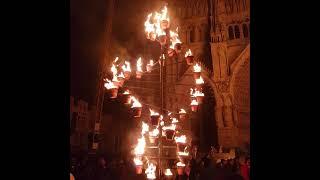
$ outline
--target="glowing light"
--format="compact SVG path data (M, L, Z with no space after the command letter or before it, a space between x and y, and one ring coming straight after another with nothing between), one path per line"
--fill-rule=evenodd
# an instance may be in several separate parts
M204 81L202 77L200 75L200 78L195 80L197 82L195 83L199 85L200 84L204 84Z
M137 64L137 70L138 72L142 72L142 61L141 56L139 59L138 57Z
M172 176L173 175L170 169L166 169L164 173L166 176Z
M179 137L175 137L176 144L177 143L186 143L186 139L187 139L185 135L183 135Z
M187 112L183 109L180 109L179 114L185 114Z
M135 157L134 160L135 165L138 166L143 165L143 163L139 158Z
M106 81L104 85L106 89L117 89L118 87L114 85L114 83L107 79L107 83Z
M192 100L191 105L197 106L198 104L199 103L195 100Z
M176 125L174 124L169 125L171 126L165 126L164 125L163 130L175 130L176 129Z
M151 109L149 109L150 112L150 116L159 116L159 113L154 111Z
M143 155L144 153L146 142L144 136L142 136L142 137L138 139L138 143L134 150L135 155Z
M147 179L156 179L155 170L156 172L156 166L151 163L149 164L148 162L148 166L146 170L145 171L146 176L147 174Z
M141 103L133 96L130 97L131 101L133 101L133 103L131 107L132 108L138 107L142 107Z
M147 124L143 122L142 123L142 133L141 131L142 136L147 132L149 131L149 127L148 124Z
M125 62L125 63L122 67L123 71L126 72L131 72L130 62L126 61Z
M185 167L185 164L181 162L178 162L176 165L179 167Z
M193 71L196 72L201 72L201 65L200 67L198 63L196 63L193 67Z
M185 57L192 56L193 55L190 49L186 52Z

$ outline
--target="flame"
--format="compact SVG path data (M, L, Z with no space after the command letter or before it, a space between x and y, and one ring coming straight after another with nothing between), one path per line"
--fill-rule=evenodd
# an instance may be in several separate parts
M196 105L197 107L198 103L196 100L195 100L192 100L191 105Z
M125 63L122 67L123 71L126 72L131 72L130 62L126 61L125 62Z
M193 66L194 72L201 72L201 65L200 67L198 63L197 63Z
M143 163L139 158L135 157L134 160L134 162L136 166L143 165Z
M112 82L108 79L107 79L104 85L106 89L111 89L117 88L119 87L115 86L113 82Z
M175 137L176 144L177 143L186 143L186 138L187 140L186 135L183 135L179 137Z
M164 121L160 121L160 125L163 126L164 126Z
M189 154L189 152L187 152L187 146L186 146L183 152L178 152L178 155L181 156L188 156Z
M153 68L150 68L154 66L154 61L151 59L147 65L146 67L147 71L147 72L151 72L151 69Z
M138 139L138 143L134 150L135 155L143 155L144 153L144 151L146 143L144 136L142 136L142 137Z
M181 39L180 41L178 33L171 31L170 32L170 36L172 44L170 46L171 49L175 49L174 48L177 43L181 43Z
M157 12L148 14L147 18L144 24L145 28L145 32L147 36L147 40L148 39L154 40L157 36L158 37L162 35L166 35L165 31L163 31L160 24L162 23L160 22L166 20L169 24L168 10L166 6L161 10L160 14L159 12Z
M115 65L113 63L111 69L111 70L113 74L114 77L117 73L117 69Z
M158 127L153 130L154 131L149 132L149 136L155 137L158 136L159 132Z
M159 113L154 111L151 109L149 109L150 112L150 116L159 116Z
M190 88L190 95L192 98L195 90L192 88Z
M185 57L190 56L192 56L192 53L190 49L186 52Z
M149 164L148 162L148 166L146 170L145 171L146 176L147 174L147 179L156 179L155 170L156 172L156 166L151 163Z
M185 167L185 164L181 162L178 162L176 165L179 167Z
M142 136L147 132L149 131L149 127L148 124L147 124L143 122L142 123L142 133L141 131Z
M116 76L119 78L125 78L124 73L122 72L118 75Z
M204 84L204 81L202 77L200 75L200 78L195 80L196 82L196 84Z
M125 95L129 95L130 94L129 90L126 90L126 92L125 90L123 94Z
M132 95L130 99L131 99L132 102L133 100L133 103L131 107L132 108L138 107L142 107L141 103L133 96Z
M170 169L166 169L164 173L166 176L172 176L173 175Z
M180 109L179 114L185 113L187 112L183 109Z
M176 118L172 118L172 124L180 122L176 119Z
M176 125L174 124L169 125L171 126L165 126L164 125L163 130L175 130L176 129Z
M197 90L193 93L194 98L195 97L202 96L204 96L204 93Z
M140 56L137 61L137 70L138 72L142 72L142 60Z
M116 57L114 61L115 62L117 62L119 58L120 57Z

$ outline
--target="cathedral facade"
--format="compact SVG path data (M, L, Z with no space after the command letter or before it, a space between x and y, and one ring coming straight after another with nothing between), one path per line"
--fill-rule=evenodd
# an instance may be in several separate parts
M210 92L206 94L207 98L211 102L212 116L208 118L214 122L217 134L217 144L226 147L247 147L250 143L250 27L250 0L171 0L168 5L172 24L173 27L179 26L178 32L182 42L184 50L191 49L195 58L203 67L202 75ZM166 70L168 83L174 85L166 87L167 91L166 108L171 109L176 109L182 106L188 108L191 100L185 95L194 84L194 80L192 74L192 66L188 66L184 63L180 63L176 66L168 66ZM181 54L179 59L183 59L184 54Z

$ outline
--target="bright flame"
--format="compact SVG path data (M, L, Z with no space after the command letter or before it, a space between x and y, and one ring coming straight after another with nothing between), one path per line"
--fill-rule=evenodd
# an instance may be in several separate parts
M195 90L192 88L190 88L190 95L192 98Z
M155 170L156 172L156 166L151 163L149 164L148 162L148 166L146 170L145 171L146 176L147 174L147 179L156 179Z
M116 57L114 61L115 62L117 62L119 58L120 57Z
M143 155L144 153L144 151L146 143L144 136L142 136L142 137L138 139L138 143L134 150L135 155Z
M123 94L125 95L129 95L130 94L129 90L126 90L126 92L125 90Z
M147 132L149 131L149 128L148 124L147 124L143 122L142 123L142 130L141 134L142 136Z
M183 135L179 137L175 137L176 144L177 143L186 143L186 138L187 140L186 135Z
M111 70L113 74L114 77L117 73L117 69L113 63L112 65Z
M118 87L114 85L114 83L107 79L104 85L106 89L112 89L116 88L117 90Z
M124 73L122 72L118 75L116 76L119 78L125 78Z
M147 72L151 72L151 70L154 64L154 61L151 59L147 65L146 68Z
M180 122L176 119L176 118L172 118L172 124Z
M130 62L126 61L125 62L125 63L122 67L123 71L126 72L131 72Z
M151 109L149 109L150 112L150 116L159 116L159 113L154 111Z
M169 24L169 22L168 11L166 5L161 11L161 13L157 12L153 13L150 13L147 17L147 19L144 24L145 28L146 36L147 34L147 39L152 39L153 41L156 37L157 36L165 35L165 32L162 30L161 25L161 21L167 20ZM150 23L151 22L153 23Z
M131 101L133 101L133 103L131 107L132 108L138 107L142 107L141 103L133 96L131 96Z
M185 167L185 164L181 162L178 162L176 165L179 167Z
M155 137L158 136L159 132L158 127L153 130L154 131L149 132L149 136Z
M173 175L170 169L166 169L164 173L166 176L172 176Z
M201 75L199 79L196 79L196 84L204 84L204 81L202 77L201 78Z
M164 125L163 130L175 130L176 129L176 125L174 124L169 125L171 126L165 126Z
M142 72L142 60L140 56L137 61L137 70L138 72Z
M194 72L201 72L201 65L200 67L198 63L197 63L193 66Z
M200 96L204 96L204 93L197 90L193 93L193 96L197 97Z
M180 109L179 114L182 114L187 112L183 109Z
M170 36L172 44L170 46L171 49L175 49L174 48L177 43L181 43L181 39L180 41L178 33L171 31L170 32Z
M189 154L189 152L187 152L187 146L186 146L183 152L178 152L178 155L181 156L188 156Z
M192 53L190 49L186 52L185 57L190 56L192 56Z
M193 105L197 106L198 104L199 103L195 100L192 100L191 105Z
M136 166L143 165L143 163L139 158L135 157L134 160L134 162Z

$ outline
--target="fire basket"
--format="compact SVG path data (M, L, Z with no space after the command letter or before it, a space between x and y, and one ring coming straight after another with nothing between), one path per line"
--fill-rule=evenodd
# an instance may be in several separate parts
M174 134L175 134L175 130L169 129L168 128L165 132L166 135L166 139L169 140L173 140Z
M193 65L194 60L194 56L189 56L185 57L185 58L188 65Z
M150 117L150 121L153 126L157 126L159 124L160 120L160 115L151 115Z

